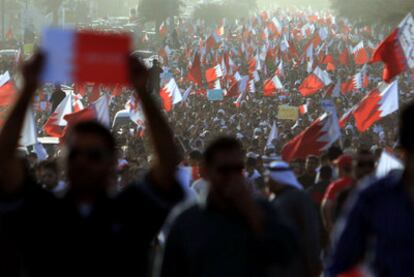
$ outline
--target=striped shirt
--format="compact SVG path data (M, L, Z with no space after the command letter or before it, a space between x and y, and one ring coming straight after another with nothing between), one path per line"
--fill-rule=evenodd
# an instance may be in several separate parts
M400 174L391 174L362 189L353 196L343 219L338 224L335 236L333 252L327 268L327 276L335 276L350 269L364 261L368 263L374 274L382 276L414 276L414 201L410 199Z

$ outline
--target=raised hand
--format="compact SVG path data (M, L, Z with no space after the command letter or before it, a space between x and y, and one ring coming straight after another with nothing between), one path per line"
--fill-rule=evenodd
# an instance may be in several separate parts
M35 90L39 87L40 83L40 75L44 64L45 58L43 54L39 52L36 53L36 54L32 56L29 60L24 63L21 69L22 75L23 75L24 85L24 89L34 93Z
M143 93L146 91L148 81L149 77L149 72L145 65L135 56L131 55L128 59L129 59L129 64L130 82L138 94Z

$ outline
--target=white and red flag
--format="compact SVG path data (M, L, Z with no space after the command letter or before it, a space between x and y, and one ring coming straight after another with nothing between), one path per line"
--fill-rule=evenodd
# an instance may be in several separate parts
M312 95L316 93L325 87L332 83L332 81L329 75L326 71L322 70L318 67L316 67L313 72L309 75L305 79L302 83L299 88L299 92L304 96L308 96Z
M363 132L369 129L374 123L378 121L382 118L398 110L399 109L398 90L398 82L396 79L393 83L389 84L383 83L379 85L376 89L372 91L365 97L361 101L355 109L353 113L355 121L356 126L359 132Z
M190 69L189 70L187 77L189 80L196 84L200 86L202 86L202 76L201 67L200 54L197 52L196 52Z
M207 69L205 75L207 83L210 83L215 81L219 78L223 76L222 70L220 65L217 65L211 68Z
M414 41L413 36L414 32L413 28L414 24L414 19L410 12L404 19L396 29L386 38L381 42L375 50L371 60L371 62L384 62L383 80L389 84L394 77L408 69L414 70L414 58L411 54L414 48Z
M71 114L73 112L72 95L73 94L69 93L66 96L60 103L56 108L55 110L50 116L46 122L43 128L46 134L52 137L61 137L63 134L64 129L67 124L67 122L64 118L67 114Z
M160 96L162 100L164 109L168 112L172 110L173 105L174 105L182 101L182 97L180 89L178 87L174 78L172 78L161 88L160 92Z
M17 95L17 93L14 82L12 81L8 72L7 72L0 76L0 107L8 106L14 103L15 98Z
M282 150L282 159L288 162L297 159L306 159L307 156L312 155L319 155L326 150L335 142L339 139L341 134L340 131L337 118L331 113L325 113L317 119L307 128L287 143Z
M306 104L303 104L299 106L299 113L302 115L306 114L308 111L308 103L304 103Z
M276 95L277 92L282 90L285 88L276 74L273 78L266 81L265 82L263 86L264 96L272 96Z
M367 51L364 45L363 41L361 41L353 48L352 53L354 56L354 60L355 64L360 65L361 65L365 64L369 62L369 56Z

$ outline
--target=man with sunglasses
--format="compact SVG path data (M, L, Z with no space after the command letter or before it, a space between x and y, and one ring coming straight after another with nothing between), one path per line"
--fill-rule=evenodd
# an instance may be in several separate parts
M161 275L166 276L258 276L282 273L291 260L294 249L295 241L289 228L280 222L275 210L265 201L254 200L249 190L243 173L245 154L239 141L230 137L222 137L212 142L205 151L201 174L207 181L209 185L209 194L206 202L186 209L175 218L169 231L163 255Z
M182 199L183 193L175 178L176 168L181 159L174 142L172 131L150 93L148 87L149 71L135 58L129 57L130 81L141 101L146 118L147 129L151 137L155 160L148 174L139 182L130 186L119 195L111 194L115 183L116 157L116 148L115 141L110 131L96 122L83 122L73 126L65 137L65 165L68 181L69 189L63 200L59 202L48 196L46 191L38 192L28 183L29 176L22 163L16 156L16 150L25 115L37 88L44 58L41 54L37 54L23 66L24 87L9 115L0 134L0 213L3 225L0 225L1 242L7 243L9 247L0 247L0 257L6 257L9 264L6 274L46 275L144 275L147 270L148 259L151 243L159 231L170 209Z

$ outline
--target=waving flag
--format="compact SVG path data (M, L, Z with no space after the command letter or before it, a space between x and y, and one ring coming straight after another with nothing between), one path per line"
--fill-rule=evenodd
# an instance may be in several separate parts
M168 29L165 23L166 22L162 22L159 28L159 35L162 39L166 37L168 33Z
M382 61L384 63L383 80L388 83L396 76L406 70L407 68L414 69L414 57L411 56L411 52L414 46L414 42L412 38L412 27L414 24L414 20L411 14L408 14L400 24L398 28L393 31L390 35L381 42L374 52L371 62L378 62Z
M131 97L125 105L125 110L120 111L115 115L115 119L120 116L125 112L126 112L131 120L140 127L144 127L145 125L145 117L140 102L135 99L135 97L131 96ZM116 120L114 120L115 124Z
M174 78L172 78L161 88L160 93L160 95L163 102L163 105L166 111L171 111L173 106L174 105L182 101L182 96L180 90L177 85Z
M194 83L200 86L202 86L202 76L201 67L200 56L198 52L196 52L196 53L193 60L192 65L188 73L187 78Z
M363 132L367 130L376 122L382 118L398 110L399 106L398 97L398 82L396 79L393 83L389 84L383 83L376 89L371 92L364 98L361 101L355 109L353 113L358 131Z
M1 86L0 87L0 107L7 106L13 104L14 100L17 95L17 90L16 92L15 86L13 81L8 81Z
M282 34L282 25L278 19L274 17L267 23L267 27L270 32L274 35L279 36Z
M349 51L347 47L345 46L343 50L342 51L339 56L339 60L340 64L347 66L349 65Z
M332 83L332 82L328 73L327 72L322 70L318 67L316 67L313 72L313 73L308 76L302 83L299 88L299 92L304 96L308 96L312 95L316 93L325 87Z
M268 137L266 144L266 146L269 146L273 145L273 141L278 138L278 129L276 123L277 122L273 122L273 124Z
M206 80L209 83L216 81L219 78L223 76L222 70L220 65L217 65L212 68L207 69L205 74Z
M274 96L276 93L277 92L284 89L284 88L280 80L276 74L272 79L267 80L264 84L263 88L264 94L264 96Z
M352 52L354 56L354 58L355 64L360 65L368 63L369 61L368 53L364 45L363 41L359 42L354 48Z
M109 102L109 97L107 94L103 94L98 100L93 103L92 103L91 107L95 110L96 118L101 124L109 128L111 123L110 119Z
M288 162L297 159L306 159L307 156L312 155L319 155L326 150L336 141L340 138L340 131L337 119L330 113L325 113L315 121L307 128L285 145L282 150L282 159Z
M304 103L306 104L303 104L299 106L299 113L302 115L306 114L308 111L308 103Z
M56 109L50 116L46 122L43 128L46 134L52 137L60 137L62 136L64 132L64 128L67 124L67 122L64 118L65 115L72 113L73 109L72 100L72 94L68 93L64 99L59 104Z

